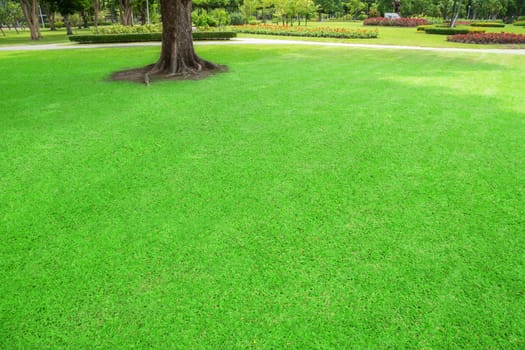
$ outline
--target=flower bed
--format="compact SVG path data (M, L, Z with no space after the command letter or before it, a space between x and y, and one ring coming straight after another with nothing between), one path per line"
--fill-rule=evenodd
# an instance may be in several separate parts
M392 19L381 17L372 17L374 18L369 18L364 21L363 24L369 26L387 26L410 27L416 27L422 25L427 25L429 24L427 20L423 18L406 18Z
M448 41L463 43L476 44L525 44L525 35L521 34L507 33L471 33L469 34L460 34L454 35L447 37Z
M494 22L475 22L471 23L471 26L478 27L505 27L505 25L504 23Z
M241 33L269 35L291 36L312 37L339 38L354 39L377 38L378 34L377 30L357 29L338 28L320 27L299 27L301 26L292 27L279 25L263 24L251 25L233 26L232 29L234 32Z

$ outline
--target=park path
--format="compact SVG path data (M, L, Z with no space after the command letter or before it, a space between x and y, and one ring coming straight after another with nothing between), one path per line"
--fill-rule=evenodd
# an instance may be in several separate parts
M247 45L295 45L316 46L339 47L362 48L373 49L408 50L426 51L449 52L486 53L492 54L525 55L525 49L486 49L464 48L440 48L412 46L390 45L364 44L308 41L292 40L260 39L253 38L236 38L226 41L197 41L194 45ZM48 50L81 49L106 48L131 47L160 46L160 42L148 42L144 43L121 43L99 44L78 44L66 43L56 44L34 45L0 46L0 51L25 51Z

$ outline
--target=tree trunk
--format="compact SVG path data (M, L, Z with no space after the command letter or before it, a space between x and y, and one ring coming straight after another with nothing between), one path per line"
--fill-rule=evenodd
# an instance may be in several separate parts
M119 6L120 12L121 24L125 26L131 26L133 25L132 20L132 7L131 0L119 0Z
M226 67L215 64L202 59L195 53L193 44L191 14L192 0L160 0L162 21L162 43L160 57L156 63L141 68L122 71L112 74L112 79L140 82L150 85L150 77L159 80L200 79L208 76L216 72L226 71Z
M84 29L88 29L89 28L89 24L88 22L89 18L89 14L85 11L84 10L81 14L82 20L82 26ZM79 25L79 29L81 29L80 27Z
M94 0L93 4L94 14L94 21L95 33L99 32L98 31L98 25L99 7L99 0Z
M150 73L154 74L163 73L167 75L195 75L204 70L217 70L219 66L198 57L194 50L192 34L191 9L192 5L191 0L160 0L162 19L162 44L160 58L153 67Z
M460 1L458 2L455 1L455 5L457 6L455 13L450 25L451 28L455 27L455 25L460 13L462 4L462 0L458 0ZM454 7L453 8L454 10Z
M56 31L55 22L55 13L54 11L50 11L48 15L48 19L50 24L50 31Z
M23 12L28 24L30 30L31 40L41 40L41 35L39 26L38 11L37 13L38 7L38 0L20 0L20 4Z
M64 14L63 17L64 23L66 27L66 34L69 35L73 35L72 29L71 27L71 23L69 18L69 14Z

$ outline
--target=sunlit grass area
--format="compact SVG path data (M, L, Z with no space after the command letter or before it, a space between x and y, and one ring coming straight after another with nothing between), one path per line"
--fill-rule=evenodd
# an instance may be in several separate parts
M196 349L419 348L521 349L525 347L525 219L525 148L524 61L520 56L331 48L252 46L198 46L200 56L229 66L229 72L203 80L156 83L150 86L106 81L112 71L147 65L158 57L158 48L77 50L0 53L0 283L0 349L167 348Z

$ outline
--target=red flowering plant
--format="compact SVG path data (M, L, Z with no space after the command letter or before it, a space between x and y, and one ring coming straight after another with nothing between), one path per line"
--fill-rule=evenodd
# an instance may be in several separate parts
M525 44L525 34L506 33L502 32L500 33L479 33L459 34L448 36L447 39L449 41L462 43L477 44Z
M364 20L363 25L372 26L387 26L410 27L416 27L422 25L427 25L430 23L426 19L422 18L403 18L393 19L382 17L372 17Z

